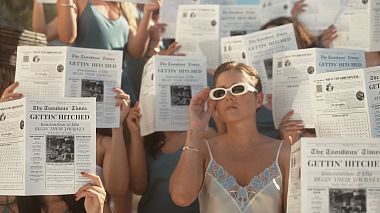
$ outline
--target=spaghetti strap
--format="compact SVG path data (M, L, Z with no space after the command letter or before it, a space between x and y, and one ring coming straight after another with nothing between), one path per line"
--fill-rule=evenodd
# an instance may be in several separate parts
M277 154L276 156L276 160L278 163L278 160L280 152L282 146L283 140L282 140L278 148Z
M101 143L104 136L101 134L97 133L96 136L97 136L96 139L96 144L100 144Z
M212 156L211 148L210 147L207 139L204 139L205 142L207 146L210 157L210 160L213 159L213 154Z

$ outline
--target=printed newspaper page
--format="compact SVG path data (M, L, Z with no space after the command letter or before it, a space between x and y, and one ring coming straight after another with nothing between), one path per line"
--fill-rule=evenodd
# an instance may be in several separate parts
M338 37L332 42L332 47L339 48L344 48L361 49L367 51L380 51L380 18L380 1L376 0L371 1L365 0L361 1L351 0L345 0L343 4L343 8L335 24L338 33Z
M200 55L206 56L208 61L208 68L216 68L220 63L220 43L219 39L223 37L241 35L259 30L260 26L259 15L259 7L251 5L181 5L178 11L176 35L176 39L182 46L179 51L189 56Z
M378 67L373 67L365 69L366 86L367 90L369 113L369 117L371 125L371 136L374 137L380 137L380 66L376 66Z
M232 36L242 35L260 30L260 7L251 5L229 5L227 6L220 6L220 32L219 36L220 38Z
M252 5L252 2L240 2L242 1L235 2L235 0L226 0L222 1L208 0L198 1L200 0L164 0L160 8L160 22L167 24L167 25L163 34L163 38L175 38L176 26L176 21L179 4L180 5L188 4L186 5L195 4L216 4L233 5L237 6L231 8L235 8L236 16L232 16L232 13L226 15L220 14L222 15L221 20L225 15L224 19L231 18L239 20L243 22L232 22L238 25L243 24L245 28L237 28L240 29L245 29L249 32L252 27L255 27L255 31L259 29L260 24L260 20L259 9L262 9L258 6L247 6ZM253 16L252 13L255 13L257 17L250 18ZM238 3L242 6L238 6ZM242 4L247 5L245 6L241 5ZM256 7L258 9L252 9Z
M244 36L231 36L233 37L229 37L221 38L221 53L222 63L223 63L231 61L235 61L240 63L249 64L247 57L247 51L244 45Z
M25 98L8 102L0 103L0 166L0 195L25 195L25 121Z
M301 201L302 203L301 196L301 142L299 141L291 145L291 150L289 174L288 184L287 205L287 211L285 212L292 213L301 213Z
M279 17L290 17L291 15L291 10L294 4L297 0L261 0L261 25L265 25L269 21Z
M373 0L375 1L370 1L371 8L370 11L370 51L380 51L380 0Z
M145 112L149 113L141 118L141 132L143 136L157 131L182 131L187 129L188 123L188 106L192 97L207 86L207 63L205 57L175 56L154 56L148 63L144 70L142 87L140 93L140 101L143 114Z
M57 1L58 0L36 0L41 3L55 4Z
M281 26L272 28L248 34L244 36L244 44L246 49L248 64L254 68L259 72L263 89L264 94L272 93L272 80L273 54L279 52L290 50L297 50L298 48L294 32L293 24L288 24Z
M313 94L310 88L309 76L319 73L343 70L362 68L366 66L364 51L358 50L332 49L312 48L314 49L307 49L283 52L274 54L273 65L274 63L273 74L273 115L275 126L277 129L283 117L291 110L295 111L291 119L294 120L303 120L306 128L315 128L315 119L314 121L312 98Z
M148 60L144 67L141 84L139 99L140 104L141 108L141 113L145 116L142 116L140 121L141 133L142 136L148 135L155 132L155 125L156 113L155 109L156 101L155 97L157 92L155 88L156 88L156 77L157 75L155 69L156 69L155 64L155 55Z
M17 55L15 79L19 84L17 91L28 97L64 97L65 87L65 74L67 70L65 70L66 64L66 47L36 47L18 46L17 51Z
M81 48L69 48L67 55L67 66L65 90L66 97L96 97L97 128L118 128L120 124L120 108L115 105L115 93L111 90L116 87L121 88L122 58L122 51L104 50Z
M164 0L160 8L160 22L167 24L167 25L163 34L164 39L165 38L175 38L176 27L177 15L179 5L188 4L196 4L197 2L198 1L188 0Z
M316 0L307 0L303 3L307 4L303 11L298 17L299 21L315 36L318 36L322 34L324 30L326 30L330 25L334 24L337 17L340 13L342 8L341 2L346 0L330 0L326 1Z
M115 106L115 102L113 88L121 86L122 60L122 51L93 49L72 47L18 47L16 71L16 81L20 82L17 91L28 97L96 97L97 105L97 128L112 128L119 127L119 108Z
M314 108L316 128L317 137L371 137L371 130L369 118L368 101L368 95L366 91L365 78L363 70L347 70L349 71L326 73L318 74L310 77L311 81L312 95L312 102L315 107Z
M294 50L298 49L292 24L290 24L281 26L240 36L226 37L221 39L221 54L222 62L235 61L249 65L256 69L259 73L264 94L272 93L272 66L273 60L272 58L274 53L289 50ZM267 102L266 98L263 102Z
M26 180L26 195L44 195L73 194L82 186L91 181L82 177L80 172L88 172L95 173L96 161L96 119L95 98L57 98L53 99L31 98L27 98L27 108L26 125L25 150L26 166L25 170Z
M302 211L287 211L292 213L297 212L307 213L311 211L316 213L351 212L358 212L375 213L380 212L380 206L378 205L380 201L380 163L379 159L380 155L380 143L379 139L350 138L344 139L330 138L303 138L298 142L300 145L301 160L300 175L302 179L300 190L301 207L297 207ZM297 203L288 203L289 206L288 210L293 207Z
M207 57L209 68L216 68L219 64L219 25L220 27L219 9L219 5L180 5L178 10L176 34L176 41L182 46L179 51L189 56L199 55L203 55Z

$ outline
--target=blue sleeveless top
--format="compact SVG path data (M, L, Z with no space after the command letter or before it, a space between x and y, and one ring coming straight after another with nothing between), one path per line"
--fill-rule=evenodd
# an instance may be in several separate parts
M175 168L180 157L182 152L182 148L179 148L178 150L172 153L167 153L159 152L155 158L147 155L148 180L148 184L147 191L143 195L139 203L138 208L138 213L150 213L154 212L177 213L199 213L199 205L197 200L188 207L180 207L174 204L169 193L169 183L170 177Z
M110 20L105 17L93 4L92 6L91 0L89 0L82 14L79 16L78 21L77 37L75 42L73 46L80 47L102 49L122 50L124 46L128 41L129 30L129 26L126 19L122 14L117 20Z

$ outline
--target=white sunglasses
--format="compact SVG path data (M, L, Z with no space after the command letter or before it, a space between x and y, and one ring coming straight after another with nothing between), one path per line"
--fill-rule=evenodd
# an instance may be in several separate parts
M250 91L254 93L258 93L258 91L256 88L249 84L244 82L245 83L238 83L233 85L229 88L215 88L210 91L209 95L210 99L215 100L220 100L224 98L226 95L228 90L232 95L237 96L242 95Z

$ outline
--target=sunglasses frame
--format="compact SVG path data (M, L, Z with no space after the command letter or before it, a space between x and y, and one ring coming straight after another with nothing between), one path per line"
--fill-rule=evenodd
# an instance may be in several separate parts
M258 90L253 86L248 83L244 82L240 83L233 84L231 87L227 88L224 88L220 87L212 89L209 94L209 97L210 99L215 101L220 100L226 97L228 91L229 93L235 96L239 96L245 94L250 91L250 92L257 93L258 93ZM236 87L234 86L243 86L244 88L243 92L237 94L232 92L232 88ZM225 92L223 96L221 97L216 97L213 95L216 90L222 90Z

